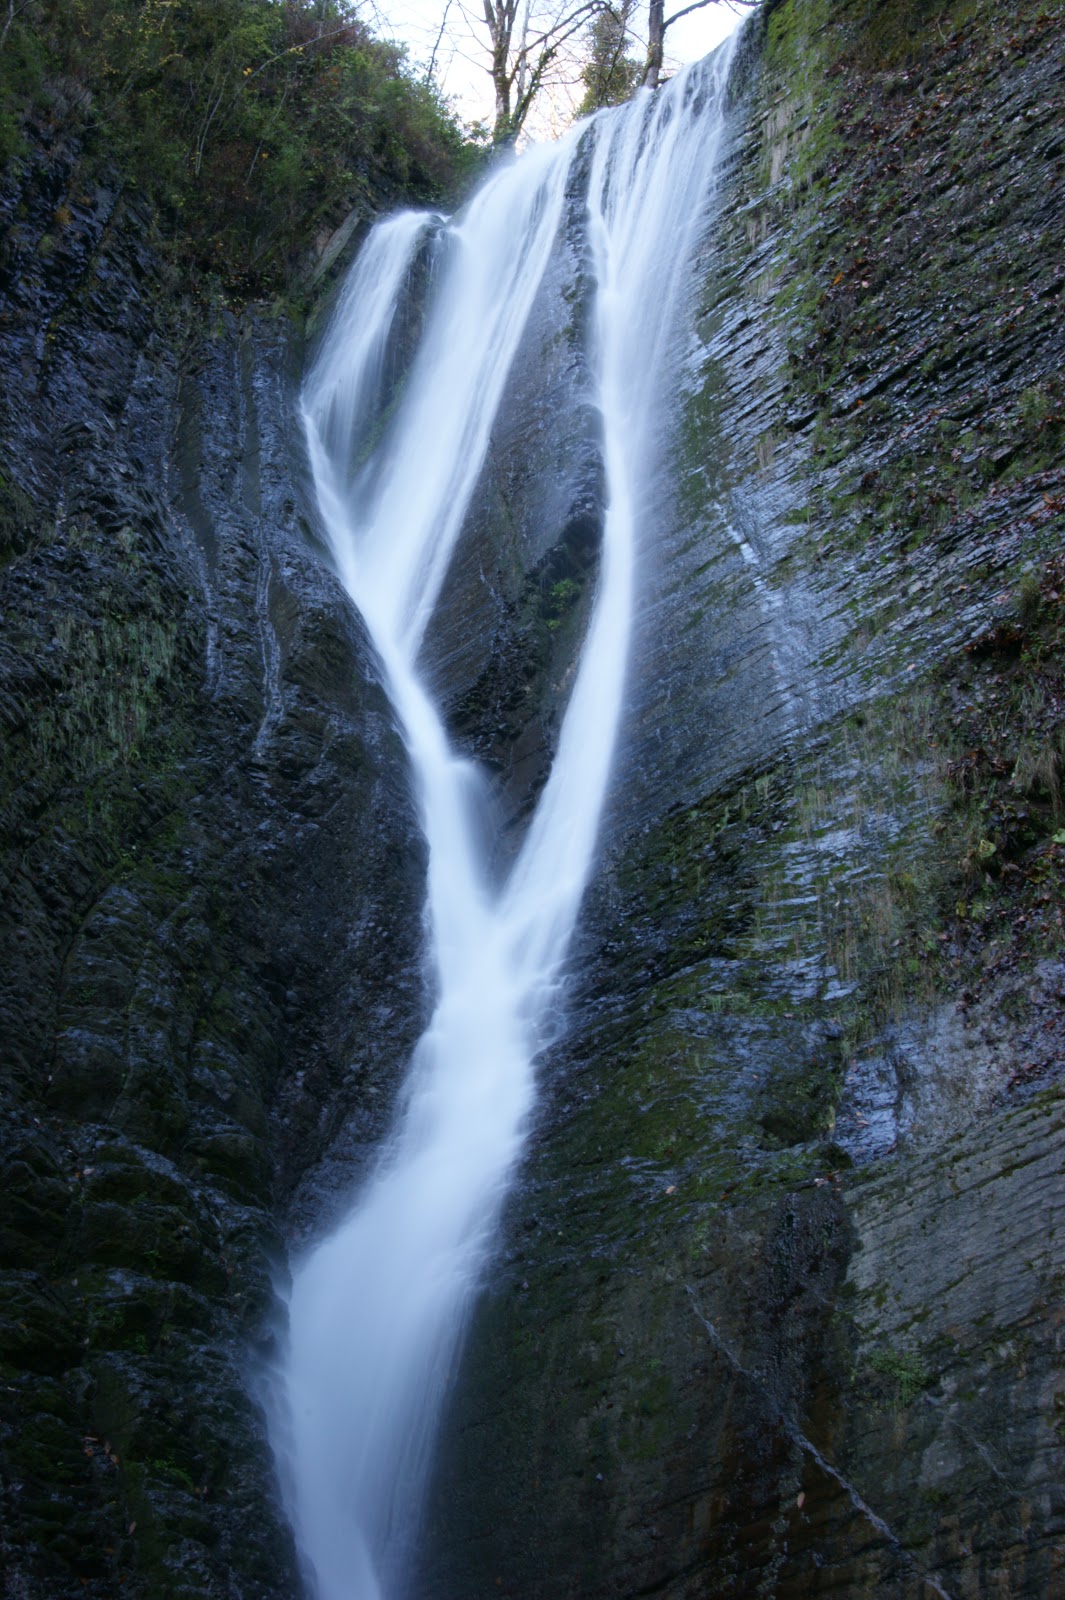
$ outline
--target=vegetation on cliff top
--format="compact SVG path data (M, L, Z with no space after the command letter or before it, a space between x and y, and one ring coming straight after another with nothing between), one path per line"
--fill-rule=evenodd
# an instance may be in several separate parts
M478 156L432 84L408 71L402 48L374 37L345 0L151 0L132 7L112 0L30 0L12 12L0 40L0 158L5 164L25 151L27 125L50 142L69 134L83 139L88 162L102 171L113 167L156 204L163 228L186 265L218 274L231 291L256 293L279 283L292 259L320 230L332 230L360 200L373 208L392 198L444 199L461 185Z

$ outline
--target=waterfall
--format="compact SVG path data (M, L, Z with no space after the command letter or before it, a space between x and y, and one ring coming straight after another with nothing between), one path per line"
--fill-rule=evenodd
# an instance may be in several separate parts
M436 1008L411 1062L392 1134L344 1222L293 1268L284 1414L273 1427L296 1536L321 1600L393 1600L402 1587L438 1417L507 1185L520 1155L534 1093L534 1068L593 856L621 711L638 538L650 524L650 480L665 351L711 193L731 46L649 94L497 169L455 221L404 213L377 226L356 263L302 397L302 410L321 515L339 573L372 634L409 754L428 848L427 960ZM608 500L596 595L554 762L520 851L502 887L491 882L477 830L479 774L453 750L419 671L419 650L482 466L511 364L556 239L578 150L585 164L587 240L596 284L590 360L598 383ZM390 330L413 264L428 249L439 259L419 345L375 449L368 420L380 408Z

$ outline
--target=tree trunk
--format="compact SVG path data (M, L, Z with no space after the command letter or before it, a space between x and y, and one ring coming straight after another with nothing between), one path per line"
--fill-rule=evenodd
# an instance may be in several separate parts
M513 73L510 69L510 53L518 0L498 0L494 6L491 0L483 0L483 10L491 41L491 75L495 96L495 115L493 138L496 143L506 141L510 132L512 99Z
M642 82L645 87L657 88L663 60L664 20L664 0L649 0L648 31L648 49Z

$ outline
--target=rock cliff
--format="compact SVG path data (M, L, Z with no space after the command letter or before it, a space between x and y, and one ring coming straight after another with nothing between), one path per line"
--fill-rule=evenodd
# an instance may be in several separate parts
M502 1259L476 1321L443 1452L420 1592L432 1596L868 1596L1062 1593L1061 1197L1063 612L1061 8L1041 6L786 2L754 22L740 63L717 224L709 231L654 536L642 559L639 638L622 759L578 957L569 1037L544 1063L545 1096Z
M577 946L567 1034L546 1056L535 1134L448 1416L416 1592L426 1600L945 1595L1065 1594L1060 1353L1065 804L1062 8L1055 0L771 0L749 26L734 76L729 140L664 439L653 536L641 554L638 638L619 768ZM325 1223L386 1123L397 1075L425 1009L419 962L423 856L399 742L365 642L316 544L292 405L303 341L287 317L178 296L137 204L84 171L77 148L43 138L2 197L0 435L0 858L2 862L0 1344L3 1555L11 1594L294 1597L300 1590L262 1427L286 1245ZM596 418L585 394L579 164L563 237L538 303L426 655L457 737L498 771L508 838L516 834L542 779L593 579L602 494Z
M3 942L0 1103L0 1325L5 1593L293 1596L299 1588L254 1385L268 1381L275 1284L285 1274L283 1228L297 1184L345 1129L335 1191L379 1133L422 1005L419 954L423 856L398 739L360 628L309 535L293 401L303 350L288 319L187 302L167 280L146 213L87 175L78 150L58 145L25 166L5 192L0 517Z

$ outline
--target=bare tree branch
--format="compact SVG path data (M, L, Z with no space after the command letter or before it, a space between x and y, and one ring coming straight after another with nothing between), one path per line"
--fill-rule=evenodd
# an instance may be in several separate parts
M657 87L663 59L665 33L671 25L686 16L711 4L724 3L730 10L738 10L754 4L757 0L694 0L667 18L664 14L664 0L649 0L648 21L648 51L642 80L644 85L653 88Z
M326 33L317 35L312 39L290 46L261 63L259 67L247 73L243 81L249 84L268 67L287 56L297 54L305 54L309 45L316 45L350 31L354 20L350 18L343 25Z
M692 12L705 8L708 4L720 3L720 0L693 0L693 3L688 5L665 20L663 24L663 32L669 28L673 23ZM730 9L734 9L755 4L757 0L724 0Z
M9 0L8 11L0 36L0 49L2 49L9 31L17 17L27 10L32 3L32 0L24 0L23 4L16 9L14 0Z
M604 6L604 0L581 0L580 4L565 17L560 19L542 33L529 41L528 49L532 51L548 41L557 41L563 38L568 38L593 15L610 7ZM702 0L703 4L710 0Z
M425 76L427 82L432 79L435 67L438 50L443 39L446 27L448 14L453 0L447 0L441 22L426 71Z
M484 20L489 36L490 73L495 93L495 118L493 136L496 142L510 142L518 136L533 103L561 50L609 0L579 0L574 4L560 6L551 21L546 24L534 17L533 0L482 0ZM520 34L514 38L520 5L522 9Z

